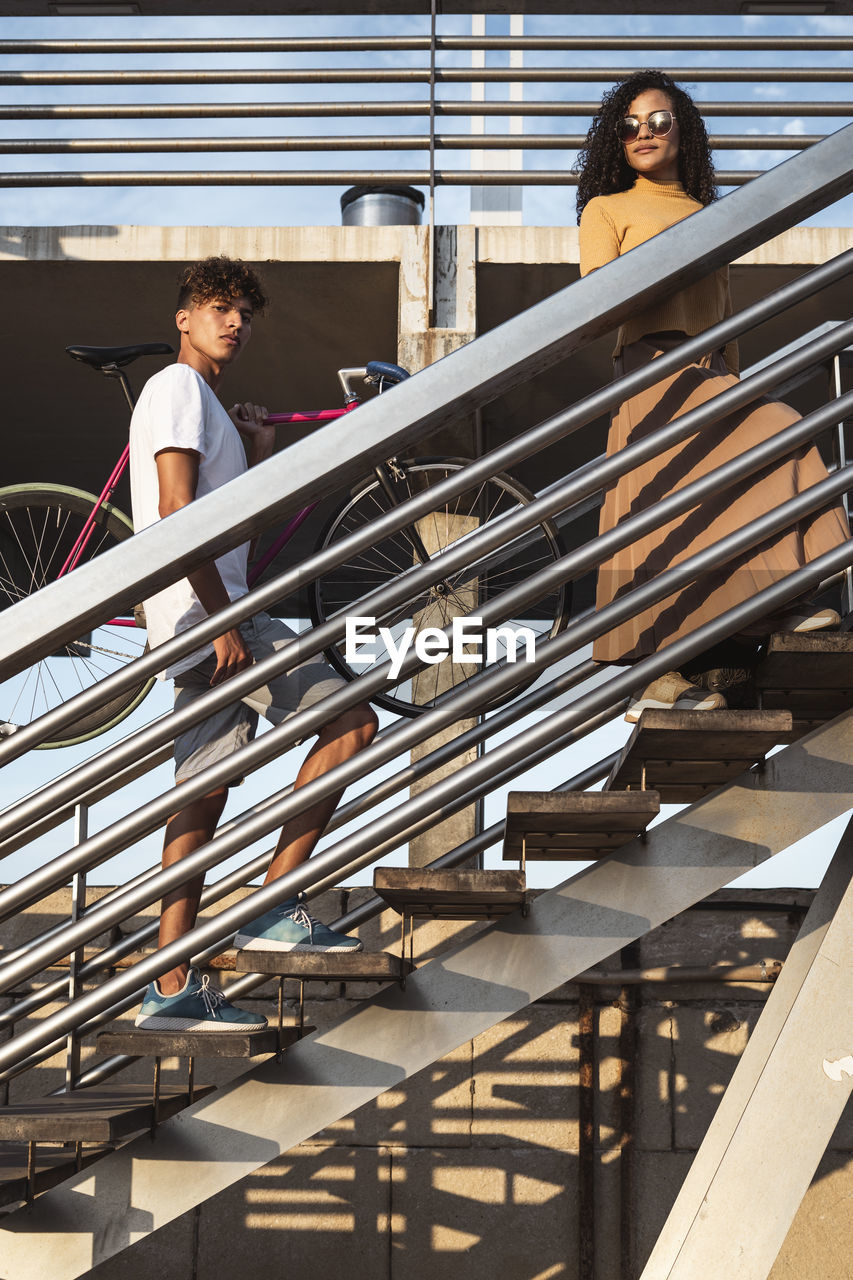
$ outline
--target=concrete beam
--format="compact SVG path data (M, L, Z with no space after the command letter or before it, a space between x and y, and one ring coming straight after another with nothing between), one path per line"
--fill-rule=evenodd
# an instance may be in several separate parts
M766 1280L853 1089L853 1004L850 999L849 959L853 951L853 822L848 826L817 895L792 948L650 1258L641 1280L729 1280Z

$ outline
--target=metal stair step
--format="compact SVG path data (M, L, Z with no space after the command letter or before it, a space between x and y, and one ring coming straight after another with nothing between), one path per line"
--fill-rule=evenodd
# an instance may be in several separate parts
M467 920L496 917L512 913L526 905L526 879L523 872L506 870L433 870L418 868L399 868L383 867L374 871L374 890L393 910L409 916Z
M512 792L508 795L503 860L592 860L628 843L639 835L660 812L660 797L656 791L627 792Z
M659 793L661 803L694 803L759 762L774 745L790 741L793 734L793 717L789 711L719 710L701 712L646 709L642 714L605 784L605 791L653 789Z
M0 1108L0 1140L113 1143L120 1138L151 1126L154 1119L153 1092L137 1085L116 1084L102 1088L82 1089L71 1093L34 1099ZM190 1104L188 1091L175 1086L162 1086L159 1099L159 1119L168 1118ZM195 1088L193 1101L212 1091L213 1085Z
M97 1040L97 1051L106 1054L126 1054L135 1056L178 1057L248 1058L263 1054L275 1054L279 1049L278 1031L274 1027L254 1032L232 1031L160 1031L137 1028L129 1028L125 1030L100 1033ZM295 1027L282 1028L284 1040L282 1047L295 1042L298 1037Z
M29 1178L29 1147L25 1144L19 1144L0 1151L0 1206L26 1199L30 1191ZM58 1184L78 1171L78 1164L74 1152L66 1148L47 1149L43 1148L36 1151L32 1191L38 1194ZM101 1144L82 1150L79 1167L83 1168L114 1150L111 1145Z
M311 953L302 951L276 952L245 950L237 952L236 969L242 972L254 972L307 981L344 982L352 981L381 982L401 981L415 968L411 963L390 952Z

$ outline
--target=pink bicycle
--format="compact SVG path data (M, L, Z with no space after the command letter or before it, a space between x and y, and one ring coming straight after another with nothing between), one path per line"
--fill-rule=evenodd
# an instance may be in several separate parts
M126 446L99 495L55 483L27 483L0 488L0 604L4 607L20 600L133 534L131 520L111 500L128 463L130 446ZM381 540L314 583L308 602L315 626L341 611L360 613L355 602L418 563L423 563L478 527L533 499L529 490L509 476L499 475L470 487L413 524ZM28 723L144 652L145 636L136 616L115 618L0 685L0 736ZM408 627L443 627L469 613L563 554L555 525L544 519L495 565L474 578L464 571L449 576L389 617L375 620L395 642ZM316 540L316 549L323 549L466 465L467 459L438 457L409 460L388 459L378 463L371 475L353 485ZM345 401L339 408L275 413L267 421L282 426L332 421L356 410L361 401L351 384L360 378L379 394L409 376L400 366L373 361L363 367L338 370ZM168 344L152 343L113 348L67 347L69 355L119 382L131 411L135 402L124 368L139 357L171 355ZM400 714L414 715L429 707L447 685L446 664L427 666L419 675L390 686L374 701ZM69 746L104 732L125 718L144 698L154 681L146 681L71 725L45 747ZM565 625L571 592L564 586L540 601L525 619L512 620L543 638L555 634ZM250 568L249 585L256 584L267 571L276 572L278 557L316 507L311 505L294 514ZM358 663L348 663L344 642L328 650L327 657L347 679L388 658L388 646L378 637L369 653L362 646ZM467 665L453 674L453 684L483 669Z

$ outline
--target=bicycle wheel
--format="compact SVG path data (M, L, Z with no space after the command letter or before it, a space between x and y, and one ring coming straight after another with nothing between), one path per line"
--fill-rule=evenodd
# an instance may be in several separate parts
M96 502L95 496L73 488L47 483L0 488L0 609L5 609L55 580ZM0 684L0 736L13 731L10 726L23 727L144 653L144 638L134 625L106 624L72 642ZM127 716L148 692L154 681L147 679L64 728L55 739L40 744L45 748L75 745L103 732ZM106 504L99 513L81 564L133 535L132 525L125 514Z
M481 560L476 571L461 569L375 624L389 628L392 646L398 646L407 629L443 628L479 611L486 604L563 555L556 529L550 521L542 521L512 544ZM524 617L502 620L503 633L482 638L479 646L462 648L445 660L426 665L416 675L372 698L375 703L409 717L428 709L449 688L465 684L485 669L489 644L488 665L505 663L512 633L526 627L537 640L553 636L565 625L570 603L570 589L563 585L529 607ZM350 616L363 614L357 602L365 593L383 586L421 561L410 530L404 529L381 540L315 582L310 602L315 626L342 610ZM416 521L415 529L430 556L446 549L476 529L533 500L531 492L509 476L499 474L488 480L476 483ZM330 520L318 544L324 549L376 519L392 505L376 477L361 482ZM397 481L400 501L431 487L468 464L465 459L427 458L400 463L402 478ZM371 642L351 665L346 658L344 640L327 652L328 659L349 680L391 657L389 644L380 638ZM478 647L483 660L470 661ZM523 686L518 685L508 697L514 697ZM524 646L516 660L525 660Z

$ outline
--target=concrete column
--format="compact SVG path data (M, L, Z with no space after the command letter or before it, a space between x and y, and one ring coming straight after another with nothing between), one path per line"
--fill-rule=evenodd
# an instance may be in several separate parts
M402 254L400 268L398 362L414 373L469 342L476 336L476 231L474 227L437 226L431 252L429 227L417 228ZM475 834L476 810L471 806L414 839L409 846L409 865L421 867ZM418 453L456 456L474 456L476 441L474 421L469 416L433 436ZM471 727L476 721L462 720L412 750L413 763ZM415 794L472 760L476 753L469 751L410 789ZM450 687L459 673L448 659L438 667L427 668L431 679L438 676L442 689ZM429 537L426 520L420 534ZM430 620L422 616L421 623L430 626Z
M644 1280L727 1280L766 1280L853 1088L853 1029L849 985L849 960L853 945L853 827L850 823L753 1033L642 1276ZM834 1210L842 1220L846 1211L840 1206Z

